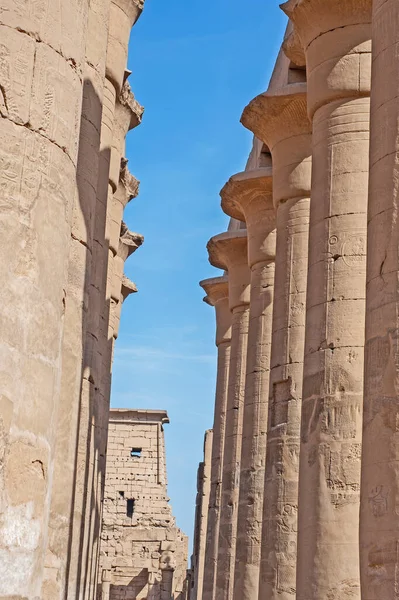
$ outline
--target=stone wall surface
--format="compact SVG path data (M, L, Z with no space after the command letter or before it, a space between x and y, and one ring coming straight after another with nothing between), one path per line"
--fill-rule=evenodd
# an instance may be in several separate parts
M186 579L188 544L187 538L176 526L167 494L167 483L163 424L170 422L165 411L111 409L110 414L107 454L107 465L102 523L100 562L100 585L98 598L102 600L132 600L148 598L155 600L186 600Z

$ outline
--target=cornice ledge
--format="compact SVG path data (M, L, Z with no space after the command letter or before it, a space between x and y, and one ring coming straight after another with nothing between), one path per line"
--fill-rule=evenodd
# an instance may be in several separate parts
M265 195L271 196L273 184L271 167L265 167L241 172L232 176L222 189L220 193L222 210L231 217L239 220L244 221L245 217L243 206L258 196Z
M241 123L272 149L276 142L287 136L306 134L311 132L311 125L307 113L307 83L293 83L285 86L273 94L266 92L254 98L243 111L241 118Z
M353 25L370 24L372 12L372 0L289 0L279 6L283 11L292 21L296 29L305 50L313 40L317 37L335 29Z
M133 293L137 293L138 291L136 284L124 275L123 275L122 279L121 290L122 302L124 302L127 297Z
M212 266L222 269L227 270L235 264L239 264L247 260L247 248L248 242L246 229L243 229L235 231L228 231L214 236L208 241L207 246L209 257L209 261Z
M205 292L207 296L202 300L211 306L215 306L220 300L228 299L229 292L228 283L228 277L226 275L219 277L210 278L200 281L199 284Z

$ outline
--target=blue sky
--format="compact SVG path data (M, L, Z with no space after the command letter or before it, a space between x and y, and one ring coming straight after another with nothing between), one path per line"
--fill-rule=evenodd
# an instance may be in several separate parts
M214 344L214 310L202 302L203 292L197 283L202 279L219 275L218 271L209 265L205 246L210 237L225 230L228 220L220 208L219 191L230 176L244 169L253 137L239 123L241 112L249 100L266 89L287 21L275 2L268 0L211 0L146 0L144 12L132 32L128 66L132 71L130 83L139 102L145 106L144 122L127 136L127 154L130 170L141 182L139 197L128 205L124 218L130 229L145 235L145 243L126 263L126 274L138 285L139 293L129 297L123 308L121 325L114 358L112 400L113 407L162 408L168 411L171 423L165 427L169 489L169 494L178 525L192 538L197 466L202 457L204 430L212 427L215 384L216 350Z

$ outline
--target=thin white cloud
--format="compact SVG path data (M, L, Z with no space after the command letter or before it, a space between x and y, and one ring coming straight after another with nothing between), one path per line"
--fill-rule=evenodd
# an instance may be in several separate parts
M130 347L118 347L115 353L115 360L124 361L127 359L137 359L141 361L150 359L156 361L170 360L189 361L205 363L214 362L214 355L210 354L199 354L181 353L144 345L140 346L135 345Z

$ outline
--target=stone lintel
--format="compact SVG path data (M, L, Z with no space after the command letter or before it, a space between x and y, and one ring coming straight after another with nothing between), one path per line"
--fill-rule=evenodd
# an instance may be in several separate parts
M124 261L142 245L144 241L143 235L133 232L132 232L127 228L126 224L122 220L118 255L121 256Z
M311 186L312 127L307 113L307 88L306 83L295 83L286 85L272 93L265 93L258 96L247 106L242 115L241 122L266 144L270 148L273 162L273 197L275 208L282 201L292 198L309 196Z
M307 115L307 83L292 83L285 86L273 94L267 93L260 94L251 101L244 110L241 117L241 123L272 150L275 145L285 138L311 133L311 124Z
M115 89L117 94L119 94L126 79L125 72L127 59L130 30L136 22L141 14L144 4L144 0L111 0L109 11L109 18L108 39L106 61L106 78L111 82Z
M371 23L372 0L289 0L279 6L292 21L305 51L314 39L326 33L336 29L354 25L365 25Z
M135 409L115 408L111 408L109 412L109 422L112 423L122 422L137 423L143 422L148 423L148 422L165 424L170 422L167 411L159 409Z
M249 304L250 298L250 272L248 266L248 248L247 231L244 229L233 231L228 231L215 236L210 239L207 245L210 263L214 266L228 271L229 287L229 300L230 310Z
M259 197L266 206L270 204L270 208L273 208L272 197L272 168L264 167L262 168L240 172L232 176L222 189L220 193L222 210L228 215L233 218L247 222L249 214L254 211L258 212L259 203L254 201Z
M211 306L215 306L218 302L227 298L228 298L228 278L225 274L224 276L211 278L201 281L199 285L202 287L207 295L204 299L205 302Z

